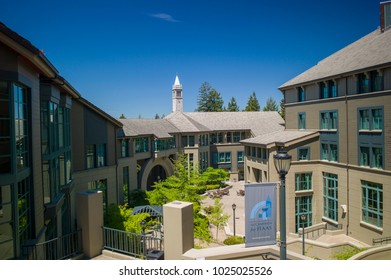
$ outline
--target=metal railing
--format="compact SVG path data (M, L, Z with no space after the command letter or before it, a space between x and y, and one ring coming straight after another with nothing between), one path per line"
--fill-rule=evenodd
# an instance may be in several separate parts
M374 237L373 242L373 246L379 245L390 244L391 244L391 237L385 237L381 238L377 238L375 239Z
M74 232L57 238L56 238L40 243L32 245L26 245L22 247L22 254L25 259L32 260L59 260L66 259L78 254L82 253L82 240L81 229Z
M148 253L153 252L163 252L163 237L155 237L149 234L140 234L128 232L111 228L103 227L103 234L104 248L113 251L118 252L138 258L148 258Z

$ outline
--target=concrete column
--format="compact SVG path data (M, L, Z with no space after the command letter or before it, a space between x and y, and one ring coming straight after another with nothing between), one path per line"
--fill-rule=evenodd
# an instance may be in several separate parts
M86 191L77 194L76 201L76 212L78 226L82 231L82 236L83 252L86 257L92 258L101 254L103 247L103 196L101 191Z
M163 206L164 237L164 252L165 260L181 260L183 254L194 247L194 234L193 211L193 204L191 203L178 201L174 201L170 203Z

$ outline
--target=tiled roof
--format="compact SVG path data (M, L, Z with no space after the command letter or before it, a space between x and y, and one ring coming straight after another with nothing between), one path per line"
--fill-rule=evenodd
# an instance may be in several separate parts
M217 131L240 130L251 130L255 136L269 132L280 131L284 129L283 124L285 123L278 112L189 112L185 113L181 112L177 112L169 115L165 118L178 128L182 132L198 132Z
M285 131L280 131L268 133L269 134L260 135L256 137L240 141L242 142L240 143L246 144L269 145L277 143L281 143L285 144L295 140L306 139L309 137L314 137L318 135L319 133L318 131L310 130L283 130Z
M154 135L159 138L167 138L171 137L170 133L175 133L179 132L177 128L165 119L118 119L123 125L122 132L120 132L119 136L135 136L150 135Z
M206 131L210 131L210 129L209 128L187 116L187 113L179 112L174 112L165 117L164 119L168 121L176 127L181 132L195 132Z
M335 77L340 75L378 66L380 67L383 65L391 63L391 30L388 30L382 33L379 28L376 30L321 61L316 65L306 71L280 86L280 90L296 85L299 85L307 82L329 78Z

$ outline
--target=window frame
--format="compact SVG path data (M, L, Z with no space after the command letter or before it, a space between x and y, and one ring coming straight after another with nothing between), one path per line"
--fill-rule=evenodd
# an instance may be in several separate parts
M384 217L383 215L384 207L384 202L383 185L381 184L371 182L363 180L361 180L362 197L361 202L362 200L361 209L361 221L363 222L379 228L383 228L383 221ZM376 197L376 200L372 199Z

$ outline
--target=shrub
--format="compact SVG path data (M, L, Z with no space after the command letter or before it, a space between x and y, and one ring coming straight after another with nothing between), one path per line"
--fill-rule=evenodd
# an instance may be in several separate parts
M230 245L243 244L245 241L243 237L239 236L231 236L227 238L226 238L223 243L226 245Z
M359 248L353 247L354 248L348 247L344 247L341 251L337 253L332 256L332 259L341 260L346 260L359 253L367 249L363 248Z

